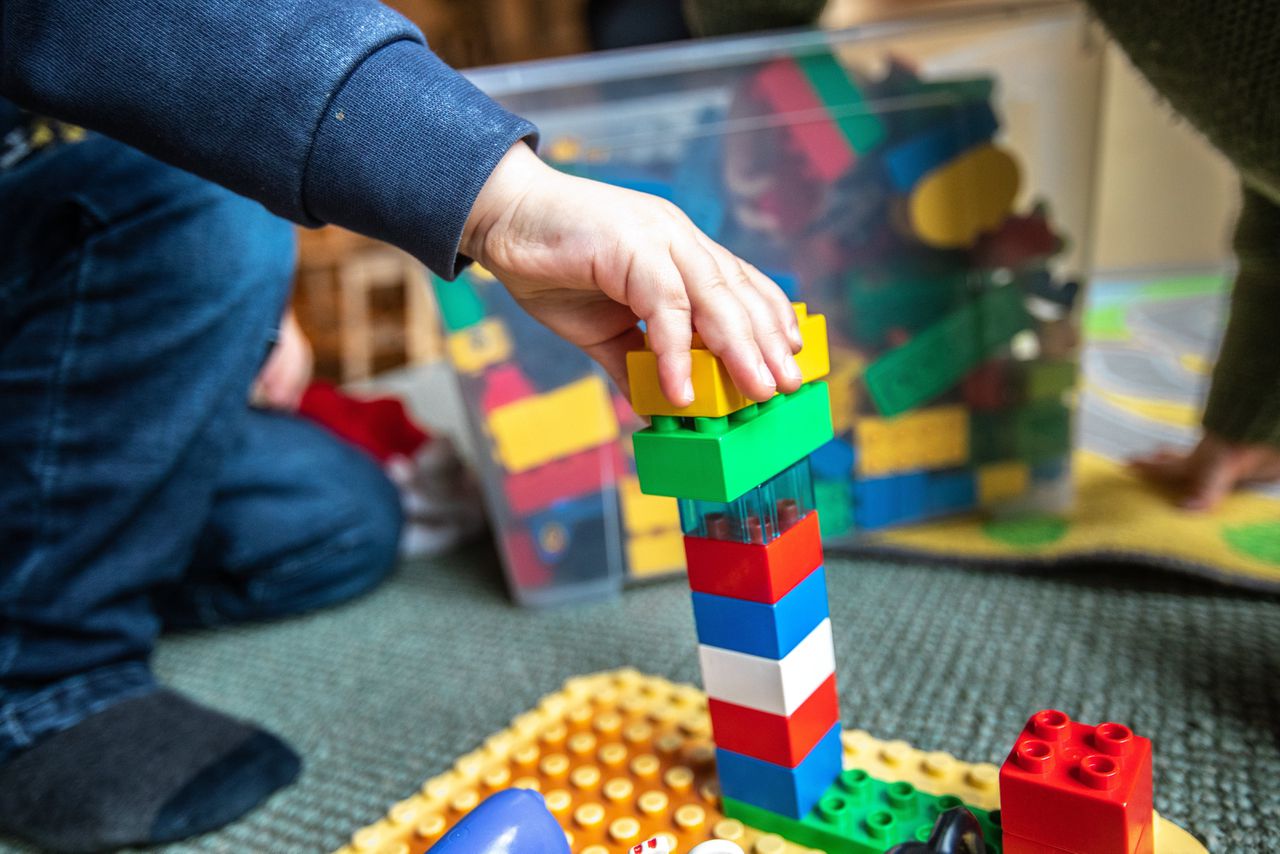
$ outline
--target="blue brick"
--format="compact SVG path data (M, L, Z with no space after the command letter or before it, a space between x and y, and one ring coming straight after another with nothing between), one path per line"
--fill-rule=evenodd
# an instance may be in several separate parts
M821 446L810 455L811 470L816 478L827 480L844 480L850 477L855 459L853 446L847 440L837 437Z
M829 616L824 568L820 566L775 604L771 605L722 596L700 593L692 593L694 617L699 643L763 657L780 660Z
M928 514L928 474L924 472L914 472L887 477L860 479L854 483L855 523L859 528L872 529L924 519Z
M952 469L934 472L929 475L927 489L927 510L930 515L952 513L972 508L977 505L976 473L970 469Z
M969 104L949 112L946 119L931 129L915 136L887 150L884 157L886 170L895 189L902 191L910 190L923 176L953 159L965 151L991 139L998 128L998 121L988 102L982 101Z
M837 722L794 769L722 749L717 749L718 775L722 794L726 797L794 819L802 818L812 809L842 770L841 726Z

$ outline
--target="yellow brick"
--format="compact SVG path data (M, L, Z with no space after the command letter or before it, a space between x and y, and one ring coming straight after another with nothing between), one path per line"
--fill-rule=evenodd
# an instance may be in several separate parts
M826 380L829 391L834 432L838 435L851 429L856 417L856 380L860 377L865 366L864 360L854 352L833 345L830 353L831 369Z
M494 410L489 417L488 426L494 442L495 455L509 473L517 473L614 440L618 437L618 425L606 383L597 375L591 375L553 391L519 400Z
M691 372L695 398L693 403L683 408L674 407L662 393L659 382L656 355L649 349L627 353L627 364L632 406L640 415L659 415L721 417L755 403L734 385L727 370L717 357L704 347L700 338L695 335L692 342L691 357ZM825 376L830 370L825 316L809 315L803 302L795 305L804 346L796 358L805 384Z
M1019 167L1010 153L994 145L988 144L972 149L925 176L911 192L908 202L911 229L924 243L941 248L963 248L971 245L978 235L993 228L1005 219L1013 204L1020 185Z
M675 530L655 534L629 535L627 542L628 571L632 577L641 577L659 575L683 570L685 566L685 555L683 545L683 535L677 526Z
M512 343L505 324L498 318L486 318L473 325L450 334L447 340L447 345L450 361L459 372L469 374L478 372L491 365L506 361L512 357Z
M984 506L1021 495L1028 489L1030 477L1029 466L1024 462L1015 460L1006 462L988 464L977 468L977 482L979 503Z
M877 477L905 471L939 469L965 465L969 456L969 419L961 406L947 406L914 411L889 419L866 417L857 420L854 427L858 450L858 472L864 476Z
M679 512L676 500L669 497L648 495L641 492L637 478L633 475L624 477L619 480L619 496L625 529L631 533L652 533L662 531L680 530Z

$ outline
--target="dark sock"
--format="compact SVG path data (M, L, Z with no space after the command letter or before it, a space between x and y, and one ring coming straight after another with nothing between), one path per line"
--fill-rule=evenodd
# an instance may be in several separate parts
M302 765L298 756L276 736L193 703L172 692L163 690L117 703L44 740L0 765L0 830L57 851L81 852L172 841L212 830L238 818L295 779Z

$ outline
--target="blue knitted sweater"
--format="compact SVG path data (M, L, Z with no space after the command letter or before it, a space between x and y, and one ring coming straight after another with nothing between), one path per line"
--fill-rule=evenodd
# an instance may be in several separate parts
M276 213L303 224L333 223L391 242L416 255L437 272L451 277L460 266L458 247L463 224L476 195L501 156L516 141L536 133L529 123L503 110L434 56L413 24L375 0L0 0L0 95L19 106L101 132L258 201Z

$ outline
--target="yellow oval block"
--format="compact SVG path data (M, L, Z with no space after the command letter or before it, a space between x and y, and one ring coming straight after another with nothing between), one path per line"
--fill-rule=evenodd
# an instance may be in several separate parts
M1020 178L1018 165L1010 153L993 145L987 144L971 150L925 176L912 192L909 202L909 217L912 230L924 243L940 248L962 248L970 246L979 235L994 228L1008 216L1019 187Z

